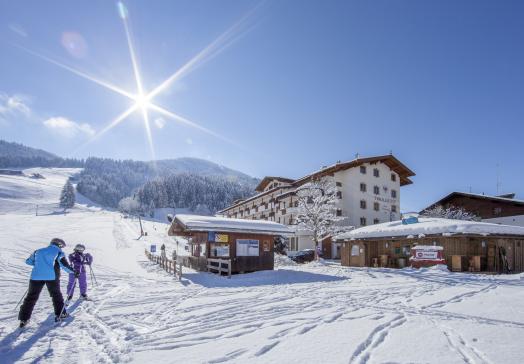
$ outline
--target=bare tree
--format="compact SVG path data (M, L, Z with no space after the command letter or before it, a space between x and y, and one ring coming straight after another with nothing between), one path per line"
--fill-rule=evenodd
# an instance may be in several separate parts
M312 181L297 189L296 193L298 201L297 222L299 229L311 232L315 247L315 255L318 260L318 243L329 236L331 236L340 231L341 227L336 224L345 218L342 216L338 216L336 207L338 199L336 187L332 177L325 177L325 178Z
M436 205L425 210L421 212L420 217L431 217L451 219L473 221L478 221L481 219L477 215L464 209L465 208L452 206L445 209L442 205Z

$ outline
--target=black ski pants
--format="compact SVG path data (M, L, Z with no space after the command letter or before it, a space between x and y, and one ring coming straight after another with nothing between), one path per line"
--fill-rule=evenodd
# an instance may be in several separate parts
M35 305L45 284L52 299L55 315L60 315L64 305L64 300L60 288L60 282L59 278L54 280L30 280L27 294L22 305L18 316L19 320L29 320Z

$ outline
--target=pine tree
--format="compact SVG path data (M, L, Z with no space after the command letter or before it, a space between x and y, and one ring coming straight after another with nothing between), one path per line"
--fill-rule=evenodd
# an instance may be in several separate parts
M60 207L64 208L64 211L69 208L73 207L75 203L75 191L73 186L69 180L68 180L64 186L61 192L60 201Z

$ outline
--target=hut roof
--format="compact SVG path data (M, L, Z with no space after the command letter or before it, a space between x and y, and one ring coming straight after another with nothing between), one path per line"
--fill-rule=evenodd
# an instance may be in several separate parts
M270 221L260 220L235 219L222 217L176 214L174 218L168 233L170 235L175 235L175 229L177 225L185 231L205 232L209 231L226 232L251 233L273 235L288 235L293 233L287 226Z
M452 235L459 234L482 235L511 235L524 236L524 227L514 226L472 221L457 220L438 218L419 218L417 223L403 224L401 220L363 227L344 233L338 235L334 238L343 240L354 239L383 238L394 237L404 237L417 236L422 237L426 235Z

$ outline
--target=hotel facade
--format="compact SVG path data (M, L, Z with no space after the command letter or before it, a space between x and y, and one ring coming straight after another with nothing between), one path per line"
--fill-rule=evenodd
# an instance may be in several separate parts
M299 187L315 179L322 178L333 178L337 191L336 215L345 217L341 223L346 226L358 227L400 219L400 187L413 183L409 178L415 175L412 171L392 155L385 155L365 158L357 158L348 162L340 162L323 168L299 179L269 176L263 178L256 188L257 194L247 199L235 201L233 205L218 212L220 215L233 218L260 220L266 220L288 225L295 231L295 235L289 238L289 250L294 251L315 247L310 232L298 229L296 218L298 211L298 200L295 192ZM322 255L327 258L340 258L340 244L333 242L328 238L322 242Z

